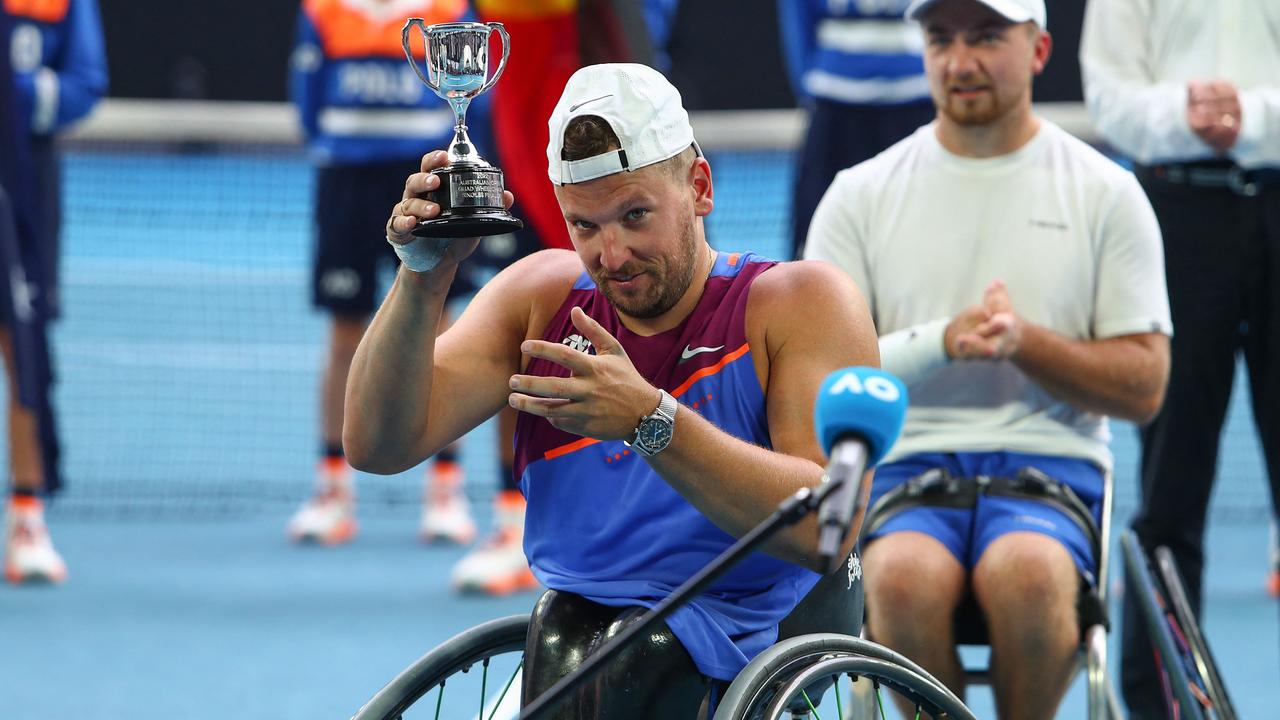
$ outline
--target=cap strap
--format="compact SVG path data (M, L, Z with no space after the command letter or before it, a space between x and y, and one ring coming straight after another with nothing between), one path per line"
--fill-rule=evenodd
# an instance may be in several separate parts
M561 161L561 184L568 184L586 181L629 169L625 150L616 150L588 158L572 161Z

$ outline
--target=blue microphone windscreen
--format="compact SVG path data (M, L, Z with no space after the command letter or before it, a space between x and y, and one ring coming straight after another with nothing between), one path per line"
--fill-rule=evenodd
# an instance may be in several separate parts
M873 466L889 451L901 432L908 403L907 389L901 380L890 373L870 367L848 367L832 373L822 383L815 405L815 425L824 453L829 454L837 441L847 435L857 435L866 440L869 447L868 467Z

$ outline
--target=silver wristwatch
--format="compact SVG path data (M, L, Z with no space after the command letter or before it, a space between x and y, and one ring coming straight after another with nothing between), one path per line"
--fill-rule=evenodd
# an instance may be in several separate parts
M666 391L660 389L661 397L659 405L655 411L641 419L631 440L623 443L639 455L645 457L650 457L666 449L672 440L675 417L678 405L676 399Z

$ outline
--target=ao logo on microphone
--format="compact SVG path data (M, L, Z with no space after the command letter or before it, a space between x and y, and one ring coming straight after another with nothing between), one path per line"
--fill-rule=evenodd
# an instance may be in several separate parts
M908 389L897 377L878 368L862 367L848 367L833 372L824 379L815 401L815 426L820 444L828 455L840 438L850 436L860 437L869 444L874 464L893 444L902 428L908 404Z
M902 394L898 386L886 377L881 375L872 375L864 379L859 377L858 373L849 371L839 376L829 389L828 394L833 395L848 393L863 395L868 395L875 399L889 403L897 402L901 398Z

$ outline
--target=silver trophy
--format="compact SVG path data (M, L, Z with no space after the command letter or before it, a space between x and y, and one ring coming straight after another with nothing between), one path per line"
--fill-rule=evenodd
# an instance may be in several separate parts
M448 148L450 165L433 171L440 179L440 187L426 197L440 206L442 212L436 218L421 221L412 233L417 236L440 238L478 237L505 234L522 227L522 222L507 212L503 200L503 174L479 155L468 138L465 114L472 99L493 87L505 68L510 48L509 35L501 23L481 23L463 22L426 25L421 18L410 18L402 30L402 44L409 62L417 76L438 96L451 104L456 120L454 137ZM488 77L489 38L495 30L502 38L503 54L492 77ZM424 39L426 75L419 66L410 45L410 29L418 27Z

